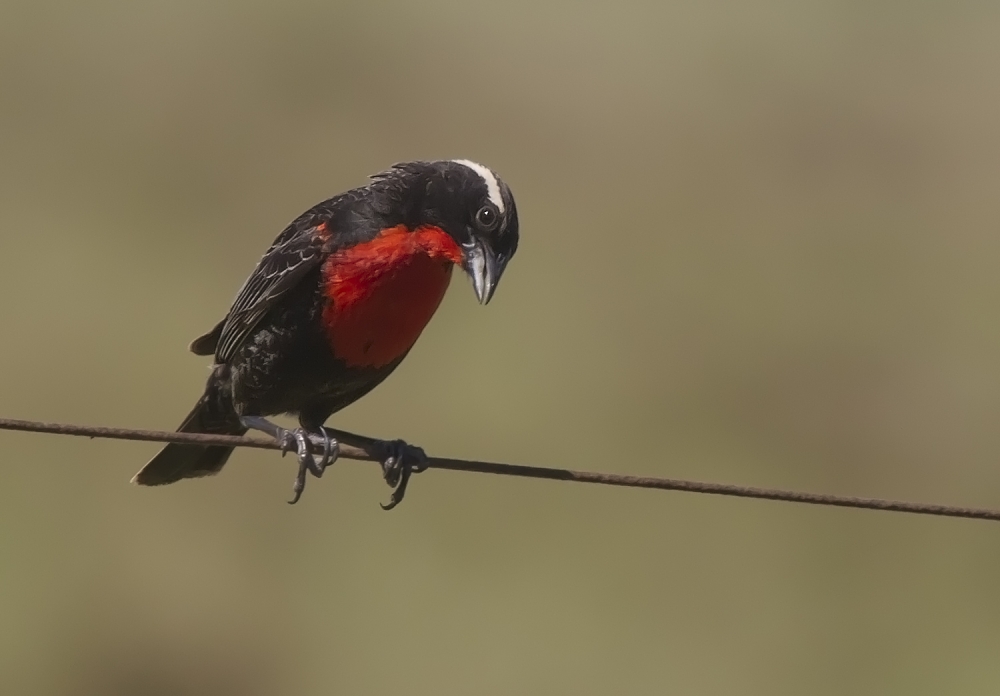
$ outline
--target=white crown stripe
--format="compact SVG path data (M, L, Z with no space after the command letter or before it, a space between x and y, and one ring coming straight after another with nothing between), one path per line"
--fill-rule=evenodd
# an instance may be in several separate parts
M489 200L495 205L501 214L505 213L505 208L498 182L496 177L490 169L482 165L472 161L463 159L452 160L452 161L465 166L471 169L481 176L487 186L488 196Z

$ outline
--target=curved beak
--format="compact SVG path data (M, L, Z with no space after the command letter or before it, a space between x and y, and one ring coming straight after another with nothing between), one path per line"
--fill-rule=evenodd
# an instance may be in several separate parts
M505 263L499 262L493 251L482 240L476 239L470 244L464 246L464 268L472 280L474 291L480 303L484 305L489 302L494 293Z

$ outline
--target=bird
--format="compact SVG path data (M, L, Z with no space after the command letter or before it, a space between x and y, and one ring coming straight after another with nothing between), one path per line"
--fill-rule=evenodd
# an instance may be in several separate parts
M519 243L518 214L510 188L490 169L469 159L402 162L371 176L366 184L320 202L294 219L275 239L237 294L227 314L211 330L190 343L191 353L214 358L203 395L179 427L178 432L241 435L256 429L275 438L283 452L294 450L299 464L290 504L300 500L308 472L317 478L336 459L339 443L323 426L332 415L366 395L388 377L408 354L441 302L456 265L467 274L480 305L488 304ZM234 449L228 445L168 444L135 475L133 482L147 487L219 473ZM384 479L394 489L386 510L401 502L410 474L426 467L424 451L399 440L378 440ZM297 416L299 427L286 430L266 418L281 414Z

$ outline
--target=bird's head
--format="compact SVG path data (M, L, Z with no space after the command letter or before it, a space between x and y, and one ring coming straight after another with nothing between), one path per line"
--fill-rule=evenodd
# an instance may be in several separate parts
M519 237L518 217L515 203L509 187L489 168L468 160L442 160L431 162L415 162L398 164L378 177L391 185L394 181L405 185L395 189L404 200L402 208L407 211L405 222L413 229L423 226L435 226L446 232L457 244L461 252L461 265L470 277L478 300L483 304L488 303L493 295L506 266L516 251Z

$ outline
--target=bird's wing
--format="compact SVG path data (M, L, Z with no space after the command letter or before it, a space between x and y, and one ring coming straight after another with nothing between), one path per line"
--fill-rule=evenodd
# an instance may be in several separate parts
M189 346L189 350L196 355L205 356L215 354L221 333L226 321L225 317L209 332L193 340Z
M299 226L293 223L275 241L262 258L239 292L218 333L215 349L216 362L221 363L227 362L250 334L269 309L307 274L321 263L324 243L327 238L325 223L306 226ZM203 348L201 341L210 342L215 330L195 341L191 348Z

